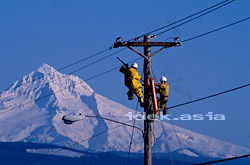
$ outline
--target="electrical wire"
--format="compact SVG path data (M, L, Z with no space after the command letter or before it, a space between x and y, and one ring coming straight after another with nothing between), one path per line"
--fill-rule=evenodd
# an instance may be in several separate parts
M246 20L250 18L250 17L248 18L247 18L243 20L237 22L226 26L215 30L211 31L195 37L193 37L189 39L182 41L184 42L188 41L192 39L200 37L213 32L217 31L221 29L223 29L227 27L231 26L237 23L239 23ZM87 59L91 58L100 54L110 49L106 49L106 50L100 52L88 57L73 63L59 69L60 70L64 69L71 66L81 62ZM108 57L105 57L101 59L96 61L93 63L91 63L91 64L76 70L70 73L73 73L78 71L89 66L94 64L95 63L99 62L99 61L104 59ZM8 101L12 100L12 98L7 100L2 101L2 103ZM229 2L225 4L222 5L225 5L232 2L231 0L230 2ZM216 5L214 6L216 6L220 4L224 2L222 2ZM221 5L219 8L222 7ZM43 77L42 75L40 78ZM20 93L18 96L21 95ZM17 96L13 97L16 98L16 97ZM228 1L223 1L226 2ZM218 9L217 7L216 9ZM206 8L205 10L207 10ZM215 10L214 8L213 10ZM52 74L51 72L50 74ZM27 81L26 83L28 83Z
M190 41L197 38L207 35L212 33L223 29L237 24L248 20L250 19L250 17L248 17L246 18L241 20L227 25L213 30L202 34L198 35L194 37L192 37L181 42L185 42Z
M159 149L161 150L161 148L157 138L156 137L155 142L156 142Z
M236 90L249 86L250 84L248 84L235 88L222 92L212 95L198 99L188 102L173 106L168 108L169 109L175 108L181 106L182 106L199 101L213 97L230 92ZM250 19L250 17L248 17L246 18L241 20L230 24L216 29L202 34L196 36L185 40L181 42L186 42L209 34L223 29L234 25L245 21L249 19ZM173 128L179 144L182 149L183 152L184 150L184 149L181 144L178 136L177 135L176 131L172 122L172 119L171 122ZM187 165L187 160L185 154L183 153L185 160L185 161ZM162 32L156 35L162 34L164 33ZM169 30L163 32L166 32L172 29L168 29ZM155 77L153 70L152 71L152 72ZM173 27L173 28L177 28L175 27L177 26ZM230 1L228 4L231 3ZM187 22L189 22L188 20ZM164 130L164 127L163 128Z
M104 50L94 54L85 58L81 59L77 61L67 65L60 68L56 71L55 72L63 70L77 64L89 59L91 59L91 58L99 55L103 53L105 53L105 52L110 50L110 48ZM25 84L18 85L15 87L7 90L13 90L19 87L29 83L35 81L35 80L30 80L24 83ZM46 76L55 73L53 72L46 74L37 78L36 80L39 79L40 79ZM8 92L6 91L2 91L1 93L0 91L0 95L3 93Z
M137 164L138 165L139 164L140 156L142 154L138 153ZM142 142L141 145L140 149L141 148L140 150L142 150L144 142Z
M213 8L229 1L231 0L225 0L225 1L219 3L203 10L196 13L188 16L177 21L176 21L173 23L167 25L154 30L147 33L139 36L140 37L144 36L145 35L150 34L152 33L160 30L170 26L187 19L192 17L196 15L204 12ZM103 50L97 53L87 57L79 60L77 61L62 67L58 69L57 70L57 71L61 71L61 70L65 69L82 62L96 56L101 54L105 52L110 50L110 48ZM8 90L13 90L17 88L18 87L22 86L29 83L29 82L33 82L35 80L30 80L25 83L10 89ZM37 78L36 80L42 78L46 76L55 73L53 72L50 73ZM1 92L0 93L1 94L5 92L7 91L3 91ZM229 2L231 3L233 1ZM137 36L136 38L138 38Z
M213 8L222 4L223 6L218 7L220 8L234 1L235 0L233 0L229 2L228 1L230 0L227 0L222 2L205 9L201 11L186 17L168 25L164 26L149 32L138 37L141 37L148 34L158 31L167 27L175 24L182 21L192 17L203 12ZM90 56L77 61L60 68L56 71L60 71L64 69L65 69L82 62L86 60L101 54L105 52L110 50L110 48L109 48L107 49L106 49ZM12 88L8 90L13 90L19 87L34 81L36 80L30 80L20 85L18 85L13 88ZM53 72L46 74L35 79L40 79L46 76L55 73ZM69 74L74 73L82 69L80 67L80 69L69 73ZM176 26L172 28L167 30L168 31L172 29L176 28ZM8 101L12 100L12 98L4 101ZM210 10L209 12L202 15L202 16L211 12ZM1 94L7 91L2 91L0 94ZM213 9L213 11L219 9L217 8L215 9ZM223 4L225 2L227 2L229 3ZM182 25L177 25L177 27L180 26ZM159 36L162 32L158 34ZM200 15L199 17L201 17ZM190 22L189 20L188 22ZM16 98L15 96L14 98Z
M65 74L61 77L55 79L51 81L49 81L41 86L36 87L33 89L31 91L34 91L39 88L44 87L52 82L54 82L63 78L65 78L71 76L71 74L75 73L87 68L88 67L89 67L103 60L112 56L125 50L127 48L124 48L120 50L113 53L109 55L99 59L89 64L82 67L71 72L67 74ZM27 91L23 93L17 93L19 94L15 96L7 99L2 98L4 99L2 100L0 104L2 104L6 102L10 101L20 96L24 95L28 92L31 92L29 91ZM57 72L55 71L53 72L49 73L51 74ZM32 94L34 95L28 95L31 97L36 94ZM38 80L40 78L39 76ZM45 76L40 76L43 77ZM46 75L48 75L47 73ZM26 82L25 84L27 84Z
M130 144L129 149L127 160L127 165L129 164L129 160L130 152L132 144L134 132L134 129L136 120L134 120L132 132ZM138 109L138 101L136 105L136 110L135 115L137 115ZM144 71L144 66L143 68L141 76L142 75L141 77L143 77ZM143 138L144 140L144 135Z
M185 154L184 153L184 149L180 142L179 138L177 134L173 123L172 120L170 120L171 122L171 124L174 130L175 134L176 137L180 147L182 150L184 157L185 162L187 165L187 159ZM152 68L151 69L152 73L154 78L156 79L156 77ZM161 121L162 129L165 130L165 128L163 124L163 121ZM169 118L171 119L171 117Z
M191 101L184 103L169 107L168 109L172 109L175 108L189 104L200 101L210 98L221 95L227 93L244 88L250 86L250 83L242 86L241 86L228 90L218 93L216 93L216 94L205 97ZM182 149L183 152L184 150L184 149L180 142L179 137L177 135L176 131L172 122L172 120L170 120L176 136L179 144ZM185 153L184 155L184 151L183 154L187 165L187 159ZM210 164L212 163L208 163L206 164Z
M133 140L134 130L136 120L134 120L133 125L131 138L129 146L129 150L127 160L127 165L129 164L129 160L131 149L132 144ZM138 101L136 105L136 110L135 114L137 114L138 106Z
M223 7L235 1L236 0L233 0L220 6L205 13L191 19L182 23L172 27L173 28L168 29L156 34L156 36L158 36L171 30L183 25L188 23L205 15L210 13Z
M238 159L249 157L250 157L250 154L245 155L239 156L238 156L230 158L223 159L209 162L194 164L195 165L203 165L217 163L222 162L229 161L233 160Z
M169 157L171 164L172 165L173 165L173 158L172 157L170 148L168 140L166 134L164 125L162 119L161 121L161 125L164 137L164 139L166 143ZM153 70L153 68L151 65L151 70L153 74L154 79L156 79L156 77Z
M177 105L170 107L169 106L169 110L170 108L174 108L185 105L188 103L189 104L194 102L199 101L213 97L223 94L237 90L243 88L250 86L250 83L236 88L235 88L222 92L216 94L201 98L202 99L199 99L185 103ZM39 160L42 158L37 159ZM34 162L33 160L31 163ZM49 156L44 156L47 157ZM116 67L115 69L117 69ZM30 164L29 162L28 164Z
M221 92L211 95L204 97L198 99L183 103L168 107L168 109L172 109L186 105L201 101L207 99L218 96L224 94L238 90L242 88L244 88L250 86L250 82L249 84L244 85L234 88ZM109 117L124 118L126 117L114 116L107 116ZM112 70L107 71L109 72ZM19 105L22 106L24 105ZM116 67L115 69L117 69ZM94 78L93 76L92 78Z
M205 33L201 35L182 41L184 42L200 37L216 31L220 30L233 25L244 21L250 18L250 17L248 18L247 18L237 22L223 27L212 31L210 32ZM185 105L195 101L195 102L198 101L205 99L205 98L201 98L203 99L199 99L189 102L179 105L173 106L174 107L169 107L169 109L171 108L175 108L176 106L180 106L185 104ZM58 70L66 69L64 68L71 66L69 65L60 69ZM79 61L75 63L73 63L73 65L82 61L83 60ZM211 95L213 96L205 97L208 98L215 96L216 95ZM159 35L163 33L162 31L161 33L157 34ZM107 72L103 73L100 75L107 73ZM227 91L226 93L230 91L233 91L231 90ZM223 94L224 92L223 93L219 93L219 94ZM232 2L231 0L230 4ZM101 74L97 75L98 76ZM218 95L217 93L216 96ZM116 67L115 69L117 69ZM109 70L108 72L110 72ZM91 77L90 79L92 79ZM240 88L242 88L241 86Z
M229 90L205 97L191 101L184 103L176 105L175 105L168 108L170 109L182 106L196 102L203 100L220 95L236 90L250 86L250 84L248 84L235 88ZM65 88L55 92L56 93L60 92L64 90L79 84L90 80L105 74L110 72L119 68L121 66L114 68L110 70L104 72L90 78L84 81L79 83ZM1 114L5 113L18 108L31 103L52 95L55 93L50 93L52 94L49 94L39 98L26 103L7 110L0 113ZM199 37L204 36L206 34L208 34L220 30L218 29L223 29L225 28L233 25L247 20L250 19L250 17L249 17L245 19L244 19L229 25L223 27L209 32L207 33L202 34L204 35L199 35ZM197 38L197 36L183 41L184 42L190 41L192 39ZM132 61L136 61L142 58L138 58L138 59Z
M235 88L222 92L216 94L201 98L202 99L199 99L190 102L186 102L189 104L194 102L195 101L195 102L199 100L199 101L210 98L216 96L230 92L243 88L250 86L250 83L236 88ZM37 158L39 159L34 160L31 162L26 163L25 165L28 164L32 163L36 161L47 157L51 155L47 155L41 158ZM180 104L175 106L169 107L169 109L171 108L175 108L181 106L186 105L186 103L182 103L184 104ZM87 138L85 141L88 140ZM130 119L129 123L131 121ZM61 151L62 150L64 149L59 150ZM103 132L104 133L107 131ZM57 153L58 152L60 151L57 151ZM55 153L56 153L56 152L52 152ZM97 134L96 136L98 136Z
M235 87L233 90L229 90L225 92L222 92L218 94L213 95L203 98L199 99L189 102L177 105L170 107L169 106L169 110L171 108L175 108L175 107L184 105L189 104L194 102L203 100L211 97L218 96L218 95L226 93L230 91L236 90L242 88L243 88L243 87L239 87L236 89ZM189 41L196 38L203 36L208 34L225 28L241 22L246 20L250 18L250 17L249 17L245 19L232 24L226 26L215 30L210 32L205 33L201 35L194 37L191 38L183 41L184 42ZM91 58L108 50L110 49L107 49L94 55L78 61L74 63L68 65L59 69L58 70L58 71L64 69L81 62L87 59ZM118 67L115 68L110 70L93 77L92 77L88 79L84 81L86 81L90 80L96 77L98 77L102 75L112 71L118 68ZM156 35L159 35L164 33L167 31L163 31L165 32L162 32ZM232 1L228 3L227 4L228 4L232 2L234 1ZM96 137L95 135L94 137L90 137L92 138ZM214 9L213 11L217 9L219 8ZM4 92L6 91L1 92L0 94ZM106 131L102 133L108 132ZM52 72L53 73L48 73L50 74L54 73ZM250 84L246 84L248 85L247 86L249 85L250 85ZM34 162L33 160L31 163ZM223 5L224 7L225 5L225 4ZM187 21L190 22L190 21L191 20ZM181 25L176 25L179 26ZM226 2L225 0L224 2ZM175 26L174 28L176 28ZM147 34L149 34L148 32ZM27 81L26 83L28 83ZM22 85L24 85L23 83ZM245 87L246 87L245 85L244 88ZM17 88L16 86L15 88ZM23 106L22 104L21 106ZM20 107L19 105L18 107ZM5 110L4 112L6 112ZM110 130L112 130L111 128ZM28 164L30 164L29 162ZM32 81L33 83L33 80Z
M178 20L172 23L161 27L146 33L132 39L128 40L129 41L135 40L136 38L140 38L146 35L148 35L163 29L167 27L171 26L177 23L181 22L194 16L204 12L220 5L229 1L232 1L230 0L226 0L224 1L209 7L198 12L190 15L181 19Z
M250 17L248 17L246 18L241 20L230 24L219 28L213 30L202 34L198 35L194 37L192 37L181 42L185 42L190 41L197 38L207 35L212 33L223 29L237 24L248 20L250 19ZM83 69L96 63L116 54L126 49L126 48L122 49L121 50L114 53L108 56L106 56L90 64L83 67L81 67L81 68L69 73L70 74L77 72ZM24 95L22 94L18 94L18 95L9 99L5 100L0 103L3 103L9 101L19 96ZM57 80L63 78L63 77L56 79L52 81L52 82ZM34 89L32 90L34 90L38 88L40 87L38 87ZM45 84L51 83L49 82ZM68 76L70 75L65 75Z
M96 137L108 132L124 125L119 125L115 127L114 127L99 133L93 136L83 140L79 142L77 142L74 144L69 147L73 147L82 143L88 140ZM56 151L48 153L49 154L51 155L46 155L35 159L23 164L23 165L27 165L35 162L42 159L52 156L52 154L58 153L59 152L65 149L69 149L65 147L64 147L60 149L59 149ZM132 121L133 120L128 120L130 121L126 122L126 124Z
M218 6L220 6L218 7L201 15L192 19L193 20L198 18L202 16L220 8L236 0L233 0L231 1L227 0L210 7L199 12L191 15L175 22L166 26L159 28L148 33L150 33L155 32L164 28L168 26L170 26L181 21L189 18L201 13L217 6ZM109 50L110 49L106 49L102 51L93 55L80 60L63 67L57 70L59 71L72 66L86 60L103 53ZM74 73L81 70L98 62L111 56L107 56L92 63L88 65L74 71L69 73L70 74ZM2 103L5 102L9 101L17 97L22 95L23 94L18 94L18 96L13 97L9 99L2 101ZM197 38L204 35L211 33L212 32L208 32L208 33L203 34L192 38L184 41L183 42L196 38ZM28 83L28 82L32 82L35 80L32 80L20 85L24 85ZM190 20L180 24L182 25L186 23L192 21ZM159 35L167 31L163 31L163 32L156 34ZM243 19L242 21L235 22L234 24L244 21ZM43 77L47 75L44 75L44 76L38 77L38 79L42 78ZM173 28L166 30L168 31L174 28L176 28L176 26L174 27ZM53 71L52 73L46 74L48 75L54 73ZM20 86L16 86L15 88L11 88L14 89ZM228 27L229 25L225 26ZM56 78L55 82L57 80ZM3 90L2 94L4 92ZM177 26L181 26L179 25L178 25ZM225 4L223 4L224 2ZM220 5L222 4L224 5ZM223 28L225 28L224 26ZM221 27L220 29L222 29ZM217 31L216 29L215 31ZM228 3L225 3L226 2Z
M186 165L187 165L187 161L188 162L185 154L184 153L184 147L182 146L178 136L176 130L172 121L172 120L170 120L172 127L174 130L174 132L180 147L181 147L182 151L184 156L183 155ZM171 119L171 117L169 118Z
M250 86L250 82L249 84L247 84L234 88L221 92L211 95L204 97L198 99L183 103L172 106L167 109L171 109L186 105L197 102L208 99L214 97L224 94L235 91L240 89L245 88L249 86Z
M163 132L165 142L166 142L168 152L171 163L171 165L173 165L173 159L172 159L170 147L168 141L166 134L164 124L163 126L163 122L161 119L161 124Z

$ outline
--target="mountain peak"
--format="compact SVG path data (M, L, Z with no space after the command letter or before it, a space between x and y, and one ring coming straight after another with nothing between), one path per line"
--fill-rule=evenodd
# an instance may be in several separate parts
M89 96L90 95L94 92L88 84L78 77L74 75L69 75L58 72L56 69L49 65L45 63L44 63L35 71L34 71L30 74L32 78L32 80L35 80L37 78L44 77L38 81L43 85L40 86L47 86L55 92L64 89L62 92L56 94L57 96L61 95L61 93L65 94L66 90L70 96L71 95L77 93L81 95L85 95Z
M49 96L54 93L57 99L57 102L64 104L69 97L80 98L80 96L89 96L94 93L93 89L84 81L78 77L74 75L69 75L58 72L56 69L49 65L44 63L38 68L27 75L23 76L23 78L18 80L12 85L2 94L0 96L0 102L5 100L8 104L12 105L16 100L25 98L26 99L32 99L41 97L41 98ZM48 99L44 99L43 103L46 105L50 97Z
M42 73L47 74L58 71L51 66L45 63L43 64L36 70Z

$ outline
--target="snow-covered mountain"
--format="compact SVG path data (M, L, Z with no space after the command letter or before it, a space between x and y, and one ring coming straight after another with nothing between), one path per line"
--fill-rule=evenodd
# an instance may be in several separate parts
M94 92L88 84L76 76L72 75L67 75L60 73L47 64L43 64L40 68L23 77L23 79L17 81L7 90L0 95L0 142L15 142L19 141L26 142L51 144L92 151L128 151L131 136L132 128L125 126L119 126L119 124L99 118L90 118L68 125L64 124L62 117L67 114L80 113L85 115L100 116L123 122L128 122L129 118L125 116L129 112L135 113L135 111L104 97ZM184 150L181 149L172 127L169 123L164 122L171 151L181 154L184 154L195 157L203 157L225 158L249 153L250 149L245 148L206 136L175 126L176 132ZM158 153L164 153L168 152L165 142L164 135L159 121L155 121L155 134L158 144L153 142L153 152ZM132 152L139 152L143 150L143 141L141 132L135 128L135 131L132 148ZM136 126L143 128L143 120L136 121ZM133 124L132 120L127 124ZM109 129L109 132L104 132Z

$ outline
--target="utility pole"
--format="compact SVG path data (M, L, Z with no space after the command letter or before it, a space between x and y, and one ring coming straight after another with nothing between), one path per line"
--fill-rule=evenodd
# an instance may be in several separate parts
M152 121L153 123L152 117L150 117L152 113L152 92L150 87L151 69L151 57L152 57L158 53L166 48L175 46L179 46L182 44L181 43L178 38L175 38L175 42L151 42L151 38L152 38L156 37L153 35L145 35L144 37L144 41L142 42L133 42L121 41L121 37L117 38L115 43L114 44L114 48L122 47L127 47L144 58L144 80L145 84L147 84L150 86L144 85L144 111L146 114L146 118L144 121L144 164L147 165L152 165ZM153 46L161 46L163 47L151 55L151 47ZM138 46L143 46L144 48L144 54L143 54L134 48L133 46L137 47Z
M150 87L148 86L144 86L144 101L145 99L144 106L144 111L146 114L146 118L144 121L144 164L147 165L151 165L152 163L152 123L151 125L152 120L150 120L147 118L151 113L151 94ZM149 46L144 46L144 55L148 58L144 58L144 80L147 84L151 85L149 80L151 76L151 47ZM151 40L150 36L146 35L148 36L144 36L144 42L149 43Z

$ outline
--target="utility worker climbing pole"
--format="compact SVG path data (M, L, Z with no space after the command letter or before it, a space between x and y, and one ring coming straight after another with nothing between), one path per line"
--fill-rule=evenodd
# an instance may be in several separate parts
M138 99L138 102L140 102L140 106L143 107L143 94L141 89L142 87L141 83L139 81L141 78L137 71L135 70L138 68L138 64L137 63L133 63L130 68L129 66L128 68L128 64L126 64L118 58L124 65L120 68L120 73L121 71L124 75L125 79L125 85L128 87L129 91L127 93L129 101L134 99L133 93L137 95Z
M160 94L160 99L159 97L157 101L158 107L158 111L160 111L163 107L163 113L164 115L168 113L168 108L166 104L167 104L169 92L169 85L167 83L167 79L165 76L161 77L160 82L162 83L157 83L154 85L159 87L160 88L156 89L156 92ZM155 113L158 115L158 112Z

